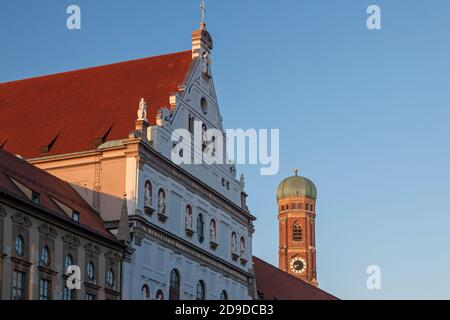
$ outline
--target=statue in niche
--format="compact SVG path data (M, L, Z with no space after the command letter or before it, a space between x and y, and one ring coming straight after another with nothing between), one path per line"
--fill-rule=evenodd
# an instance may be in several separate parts
M143 97L140 102L139 107L137 114L138 118L138 121L147 121L147 104Z
M208 52L204 52L202 56L202 60L203 64L202 72L205 77L210 78L212 77L211 73L211 69L210 67L212 63L212 61Z
M147 181L145 185L145 192L144 203L145 207L150 208L151 208L152 204L152 186L150 181Z
M188 205L186 208L186 210L185 215L186 213L185 222L185 228L188 230L192 230L193 219L192 214L192 210L191 206Z
M236 233L233 232L232 234L231 247L232 253L236 254L235 253L237 252L237 247L236 249L237 243L237 238Z
M211 220L210 227L210 234L211 242L215 243L216 241L216 224L215 220Z
M158 196L158 214L161 215L165 215L166 213L165 193L163 189L160 189Z
M241 237L240 242L241 256L244 256L245 254L245 241L244 237Z

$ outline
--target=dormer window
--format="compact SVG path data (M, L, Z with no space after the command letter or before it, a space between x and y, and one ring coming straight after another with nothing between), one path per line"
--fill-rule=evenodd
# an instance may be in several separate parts
M76 211L73 211L72 214L72 220L77 223L79 223L80 219L80 213Z
M31 199L34 204L39 205L40 205L40 194L36 192L34 192L33 190Z

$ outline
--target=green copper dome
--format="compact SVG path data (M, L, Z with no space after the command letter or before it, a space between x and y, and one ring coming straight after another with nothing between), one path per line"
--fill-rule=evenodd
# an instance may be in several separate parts
M277 190L277 200L293 197L304 197L313 199L317 199L317 190L313 182L308 179L304 177L299 176L296 170L296 175L291 177L287 178L281 182Z

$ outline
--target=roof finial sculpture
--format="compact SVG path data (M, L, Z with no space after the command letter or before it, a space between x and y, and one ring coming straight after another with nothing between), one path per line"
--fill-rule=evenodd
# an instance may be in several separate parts
M140 102L138 111L137 113L138 117L138 121L147 121L147 104L144 98L142 98Z
M244 174L241 174L240 180L239 183L242 189L245 189L245 178Z
M299 169L294 169L294 172L295 176L298 176L299 172Z

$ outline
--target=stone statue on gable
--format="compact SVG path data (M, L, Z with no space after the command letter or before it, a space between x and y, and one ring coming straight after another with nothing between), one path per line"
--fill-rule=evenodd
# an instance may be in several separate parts
M147 121L147 111L148 107L146 102L143 97L140 102L139 107L137 114L138 118L138 121Z
M239 183L241 188L243 189L241 190L245 189L245 178L244 174L241 174L240 181Z
M211 78L212 77L211 73L211 69L210 67L212 63L212 61L208 52L204 52L202 56L203 66L202 72L205 77Z

